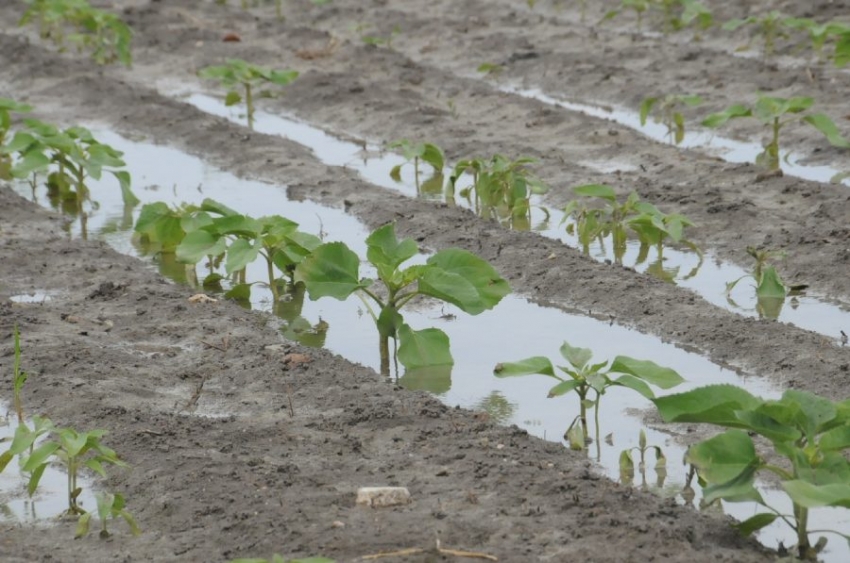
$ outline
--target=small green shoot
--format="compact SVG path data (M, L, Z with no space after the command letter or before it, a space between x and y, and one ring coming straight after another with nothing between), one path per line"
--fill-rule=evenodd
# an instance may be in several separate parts
M29 6L19 23L20 27L34 21L38 24L40 37L50 40L63 51L67 42L77 46L79 51L86 49L90 50L92 59L99 65L109 64L117 61L129 67L132 63L131 50L132 31L123 21L114 14L92 7L87 0L26 0Z
M713 17L711 11L695 0L621 0L619 7L609 11L602 17L602 22L615 18L624 11L631 11L635 13L638 33L642 32L642 25L645 14L659 13L662 24L662 28L665 35L692 25L695 25L701 29L706 29L713 24Z
M100 539L105 539L111 536L108 530L108 521L120 517L126 522L133 536L141 535L141 531L133 516L125 509L126 502L122 494L96 493L97 514L101 524L99 535ZM75 539L81 538L88 535L93 512L85 512L79 517L77 527L75 534Z
M850 32L850 26L835 22L829 22L820 24L809 18L788 18L784 21L784 25L790 29L804 31L808 36L812 50L815 54L816 58L819 63L823 62L826 58L825 47L826 43L833 37L839 37Z
M560 350L561 356L569 363L568 367L558 366L558 370L568 377L559 375L551 361L545 357L539 356L527 358L518 362L500 363L495 366L494 375L500 378L531 375L544 375L559 381L549 392L548 397L552 398L575 392L579 400L579 414L568 429L567 434L571 447L581 449L583 438L589 436L586 411L588 407L594 408L597 447L599 443L599 407L601 398L609 388L618 386L629 388L650 399L655 397L650 385L668 390L684 381L676 371L658 365L648 360L639 360L624 356L618 356L611 362L591 363L592 350L584 348L575 348L565 341ZM576 427L575 420L581 423Z
M803 560L814 560L825 538L812 545L808 535L817 531L835 533L850 541L850 536L831 530L811 530L808 519L810 509L823 506L850 507L850 464L846 456L850 440L850 401L834 402L808 392L788 390L777 400L765 400L733 385L711 385L683 393L653 399L663 420L667 422L703 423L728 428L725 432L690 447L684 460L696 468L706 502L756 502L768 510L755 515L735 526L744 535L749 535L778 520L785 521L797 534L796 554ZM766 472L779 479L794 508L789 515L767 504L755 485L755 478L761 472ZM766 444L772 446L766 455L760 454ZM757 451L754 436L759 436ZM776 458L784 458L780 465Z
M472 174L472 184L461 189L459 194L472 203L474 198L474 208L477 215L496 220L509 227L518 230L527 230L531 228L531 196L546 193L549 188L528 170L528 165L534 163L534 159L523 157L513 160L497 154L488 160L480 159L470 159L462 160L456 164L449 180L450 193L454 194L457 184L465 174ZM544 213L548 221L549 213L545 207L539 207Z
M756 103L751 106L740 104L733 105L721 112L710 115L702 121L702 125L712 128L720 127L732 119L745 118L754 118L770 129L771 135L770 140L764 147L764 151L756 157L756 163L772 170L780 170L780 133L787 124L802 122L810 125L822 133L832 146L846 149L850 148L850 141L843 137L833 120L823 113L808 113L814 102L812 97L779 98L759 94ZM784 156L786 162L789 155Z
M779 11L774 10L760 16L752 16L742 19L736 19L730 20L723 24L722 29L733 32L743 27L754 26L756 30L755 36L748 41L749 42L737 50L746 50L750 48L755 38L761 36L763 43L763 57L768 60L774 53L777 40L788 38L787 27L788 18Z
M497 76L505 69L502 65L494 63L485 62L479 65L476 70L480 73L491 76Z
M11 171L12 163L12 158L10 154L2 149L6 141L7 135L11 128L11 115L14 113L27 113L32 111L32 107L28 105L19 103L11 99L4 98L0 98L0 180L8 180L12 179Z
M680 110L685 107L694 107L700 105L703 101L701 97L696 95L682 95L672 94L661 97L649 97L643 100L640 107L640 120L641 126L645 126L649 115L654 111L654 122L663 124L667 129L667 134L671 144L679 144L683 141L685 134L685 126L684 117Z
M104 465L127 466L114 451L102 444L101 439L107 432L103 430L95 430L80 433L71 428L56 428L48 418L33 417L34 428L32 430L25 424L19 424L9 449L0 456L0 472L2 472L11 460L17 455L21 460L22 470L30 476L27 486L28 495L32 496L37 489L43 473L51 462L57 462L63 465L67 473L67 481L68 509L65 514L72 516L78 516L86 513L79 505L77 500L82 490L78 483L79 472L85 467L106 478ZM54 439L40 440L49 436Z
M392 49L392 43L395 37L400 34L400 28L396 25L388 35L383 36L375 35L364 35L360 37L364 44L376 47L384 46L388 49Z
M399 149L406 160L406 163L394 166L390 172L390 177L397 182L401 182L401 171L404 165L413 162L415 182L417 193L432 193L441 191L443 182L443 169L445 165L445 157L441 147L431 143L414 143L406 139L401 139L388 144L387 149ZM433 170L432 176L422 184L420 180L420 161L429 164Z
M24 424L23 404L21 395L23 387L28 377L27 373L21 369L21 356L20 333L16 323L13 328L14 348L13 377L13 404L19 424Z
M755 283L755 288L757 300L756 310L761 318L778 319L787 295L798 295L806 289L808 285L801 284L790 286L785 284L772 264L773 258L784 256L781 252L759 249L752 247L747 247L747 253L756 261L752 272L726 284L727 301L733 306L738 307L731 295L732 291L742 279L752 279Z
M286 86L296 79L300 73L293 70L272 70L265 67L254 65L239 59L228 59L224 65L213 65L200 70L198 74L201 78L216 80L223 86L228 89L225 99L225 105L230 107L245 101L248 127L253 129L255 107L254 100L258 97L273 97L273 93L269 90L257 90L260 86L269 85ZM240 87L244 92L244 98L240 91Z
M508 283L484 260L465 250L453 248L439 251L430 256L424 265L415 265L402 269L401 265L420 251L413 239L397 240L393 223L373 231L367 239L367 259L376 269L382 289L374 289L375 280L359 278L360 258L342 242L326 243L316 248L295 269L295 281L305 283L311 301L328 296L342 301L355 293L364 302L378 329L381 374L390 375L389 339L393 339L398 346L395 357L408 371L422 368L449 371L453 363L447 334L437 328L414 330L403 320L400 310L416 297L427 296L456 306L465 312L474 315L493 308L510 290ZM377 307L377 312L371 308L370 302Z
M642 486L646 486L646 460L647 454L650 450L654 451L656 461L654 467L659 482L658 487L663 486L663 482L666 477L666 458L662 450L659 446L652 446L648 445L645 431L641 428L639 436L639 445L622 451L619 458L619 469L621 481L626 484L633 484L635 472L635 464L631 453L635 451L639 454L638 471L640 472L642 480Z

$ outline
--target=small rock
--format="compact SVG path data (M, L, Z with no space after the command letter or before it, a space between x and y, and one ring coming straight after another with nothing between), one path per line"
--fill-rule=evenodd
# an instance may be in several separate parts
M374 508L386 507L407 504L411 502L409 490L405 487L365 487L358 489L356 503Z
M341 521L337 520L332 523L332 527L335 528L343 528L345 527L345 523Z

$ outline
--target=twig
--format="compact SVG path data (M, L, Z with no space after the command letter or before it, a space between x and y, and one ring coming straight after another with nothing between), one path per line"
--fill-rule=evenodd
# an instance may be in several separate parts
M199 341L205 345L212 348L216 349L222 352L226 352L228 348L212 343L208 342L204 340Z
M289 383L287 382L286 386L287 390L287 394L289 406L290 416L292 418L294 418L294 411L292 399L291 387Z

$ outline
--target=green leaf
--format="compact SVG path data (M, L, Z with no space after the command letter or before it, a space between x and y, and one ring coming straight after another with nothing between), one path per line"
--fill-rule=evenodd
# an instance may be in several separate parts
M825 136L830 144L836 147L843 148L850 148L850 141L843 137L832 119L821 113L806 115L802 120L813 126Z
M822 485L816 485L803 480L791 480L782 482L782 487L791 498L793 502L807 508L813 508L825 506L841 506L846 508L850 508L850 485L843 483L837 483Z
M714 437L689 447L685 457L686 462L694 465L703 479L710 485L726 483L736 478L748 469L753 463L758 461L753 442L745 431L736 429L730 429Z
M802 435L800 431L795 428L779 422L770 416L758 409L754 411L744 410L736 411L736 416L741 423L743 427L764 437L774 442L792 442L798 440Z
M140 201L131 190L131 177L129 173L125 171L110 171L119 182L122 194L122 200L125 206L133 207L139 204Z
M225 299L230 299L242 304L246 304L250 302L251 292L251 283L241 283L235 285L224 294Z
M576 370L582 370L592 357L592 350L585 348L580 348L572 347L566 340L562 345L559 350L563 358L567 360Z
M756 291L759 298L780 298L784 300L786 293L786 288L784 284L773 266L766 266L763 270L761 279Z
M225 269L228 274L239 271L246 267L256 259L262 246L262 241L258 239L253 242L242 238L238 238L227 249L227 256L225 265Z
M409 325L403 324L398 331L399 338L398 359L406 368L411 370L419 368L446 365L453 365L454 362L450 352L449 338L442 330L432 328L416 331L412 330Z
M579 380L567 380L559 383L550 389L547 395L547 398L553 398L564 395L572 391L577 388L583 384L583 382Z
M451 248L437 252L427 260L427 265L436 266L449 273L458 275L466 280L475 290L478 294L480 301L476 302L460 302L456 303L461 309L470 314L474 315L494 307L510 292L510 286L488 262L465 250Z
M745 426L736 416L736 411L756 409L763 401L741 388L726 384L701 387L688 392L660 397L653 400L664 422L701 422L725 426L738 427Z
M224 102L225 106L229 107L237 104L241 102L242 98L240 94L236 90L232 90L226 93Z
M411 239L398 240L396 236L393 223L389 223L370 234L366 241L368 247L367 258L374 266L387 266L393 271L402 263L417 254L418 248L416 242Z
M324 244L318 247L296 267L295 280L305 284L311 300L316 300L326 295L340 300L344 300L355 291L367 286L358 279L360 259L345 244L338 242Z
M635 469L634 462L631 457L629 450L624 450L620 453L619 460L619 468L621 479L625 478L630 479L634 477Z
M629 388L637 392L646 398L651 399L655 397L654 393L647 383L636 377L629 375L625 375L613 380L612 384Z
M49 464L45 463L33 469L30 475L30 478L27 484L27 491L29 496L32 497L37 489L44 472Z
M769 513L760 513L744 521L734 525L734 526L742 535L747 536L771 524L779 517L777 514Z
M546 375L551 377L555 377L554 367L548 358L541 356L535 356L516 362L498 363L494 369L494 375L501 378L537 374Z
M646 124L647 118L656 102L660 99L656 97L648 97L643 100L640 107L640 123L642 127Z
M403 165L400 164L393 167L390 172L390 177L396 182L400 182L402 181L401 174L401 169Z
M34 450L32 454L28 457L26 462L22 468L24 472L33 472L37 467L47 463L47 460L60 448L60 444L50 441L43 444Z
M421 158L424 162L426 162L432 166L436 172L441 173L445 164L445 158L443 152L438 146L430 143L424 143Z
M731 119L745 117L749 117L753 115L751 109L744 105L740 104L736 104L719 113L711 114L701 122L703 126L714 128L722 125Z
M50 164L50 159L43 153L35 151L29 151L12 167L11 174L16 178L23 179L28 177L34 173L46 172Z
M589 185L585 185L574 188L573 190L576 195L584 197L598 197L612 202L616 202L616 193L611 186L599 184L593 184Z
M427 267L421 271L421 276L418 281L418 292L455 305L466 312L474 311L479 312L485 310L481 298L476 288L463 277L457 274L445 271L438 267Z
M673 369L660 366L649 360L639 360L625 356L617 356L612 363L610 370L612 372L628 374L648 382L663 389L669 389L682 383L685 380Z
M385 306L381 311L377 320L377 326L380 336L395 339L399 330L403 324L403 317L393 306Z
M438 365L411 369L406 369L404 375L399 379L399 383L407 389L428 391L433 394L440 395L449 391L452 383L451 381L452 365Z
M825 451L836 450L841 450L850 447L850 425L845 425L828 430L822 434L819 443L820 448Z
M202 260L205 256L218 256L226 251L226 244L225 240L214 235L206 230L200 230L187 233L176 249L176 257L178 261L189 264L195 264Z

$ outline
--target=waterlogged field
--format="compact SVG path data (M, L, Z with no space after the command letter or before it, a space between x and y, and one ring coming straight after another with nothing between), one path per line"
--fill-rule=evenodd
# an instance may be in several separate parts
M597 2L490 0L448 2L281 1L100 2L37 0L0 6L0 182L0 318L7 343L0 359L3 413L0 442L0 542L9 561L55 560L258 561L446 560L460 558L509 561L769 561L781 557L837 562L849 559L850 514L850 409L844 389L850 363L849 105L850 19L841 3L691 1ZM360 505L360 487L405 486L411 495L390 506Z

